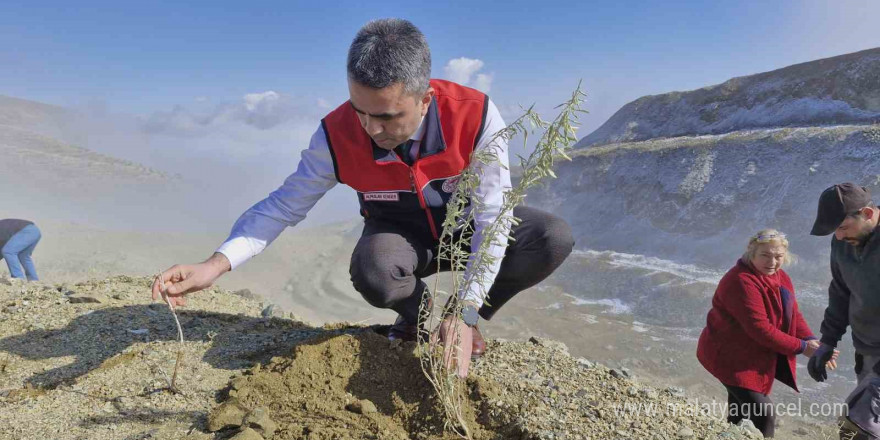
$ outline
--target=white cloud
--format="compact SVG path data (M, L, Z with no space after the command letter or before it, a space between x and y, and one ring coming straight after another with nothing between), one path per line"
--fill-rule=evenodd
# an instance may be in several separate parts
M476 88L486 93L490 90L493 77L493 73L478 73L484 66L483 60L460 57L449 61L444 68L446 78L454 82L464 85Z
M187 174L200 173L195 169L203 169L207 173L242 176L255 170L262 170L259 176L248 175L249 179L269 179L274 185L281 175L287 176L295 167L299 151L308 147L309 140L328 110L317 105L317 97L293 96L270 90L245 94L234 100L224 102L213 98L202 105L192 102L137 118L136 128L143 140L143 155L137 158L152 165L162 157L162 162L155 167L175 173Z
M484 65L483 61L476 59L462 58L453 59L448 62L444 68L447 78L452 81L464 84L469 82L474 73L480 70Z
M227 102L194 108L178 105L167 111L158 111L147 117L142 124L143 130L152 134L162 134L191 137L198 137L217 132L237 132L247 129L266 130L283 127L289 123L310 121L315 126L325 110L320 104L316 106L314 100L299 99L270 90L268 91L244 94L239 101ZM203 103L210 102L207 98Z
M488 93L490 89L493 78L493 74L484 74L480 73L482 74L477 74L475 81L474 79L473 87L484 92L484 93Z
M320 109L321 108L327 110L327 109L331 109L332 107L331 103L325 99L321 98L317 98L316 103Z
M243 99L245 107L248 111L254 111L257 107L262 105L271 106L280 99L280 95L276 92L272 91L268 91L260 93L253 93L244 95Z

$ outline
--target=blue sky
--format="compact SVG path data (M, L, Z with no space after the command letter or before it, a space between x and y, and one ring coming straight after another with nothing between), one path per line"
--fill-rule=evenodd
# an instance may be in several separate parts
M491 78L489 93L499 105L511 110L518 104L536 103L543 110L563 100L581 77L590 98L585 129L594 128L622 105L642 95L697 88L737 76L769 70L795 63L880 46L880 26L875 26L880 6L877 0L797 1L764 0L728 2L683 1L545 2L315 2L126 2L32 2L4 1L0 7L0 94L71 106L99 106L114 112L145 115L198 101L223 102L238 100L246 94L269 91L336 104L346 98L344 59L349 40L363 23L375 17L399 16L411 20L426 33L433 52L434 76L445 77L444 67L450 60L462 57L483 62L479 72Z
M624 104L645 95L697 88L788 65L880 46L880 0L605 1L408 2L288 1L269 2L39 1L0 1L0 94L74 108L87 117L52 134L67 142L183 176L197 193L217 196L189 207L207 213L225 230L246 207L264 197L295 169L300 154L324 113L347 98L345 55L353 35L369 19L398 16L413 21L426 35L432 50L434 77L456 78L488 91L508 121L517 116L519 107L533 104L549 120L554 106L566 99L581 78L588 96L580 138L599 126ZM314 209L306 223L356 216L353 194L337 187Z

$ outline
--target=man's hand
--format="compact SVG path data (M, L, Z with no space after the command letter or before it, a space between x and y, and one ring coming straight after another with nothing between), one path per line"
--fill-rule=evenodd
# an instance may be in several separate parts
M186 304L185 295L189 293L199 291L209 287L224 273L232 269L228 259L222 254L216 253L202 263L191 265L175 265L160 274L153 283L152 290L152 300L161 300L163 291L168 297L170 302L176 306L182 306Z
M444 346L444 365L447 370L451 370L455 367L457 373L460 378L466 378L470 367L473 338L473 329L465 324L458 316L447 316L441 324L439 330L439 336Z
M831 346L826 344L820 344L813 354L808 363L808 371L811 377L818 382L824 382L827 378L827 373L826 368L833 370L837 368L836 360L839 355L839 351L835 349Z

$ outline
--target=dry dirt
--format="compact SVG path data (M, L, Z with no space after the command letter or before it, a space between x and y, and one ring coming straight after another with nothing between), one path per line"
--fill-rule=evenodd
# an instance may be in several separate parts
M5 439L434 439L456 438L443 428L443 419L414 354L414 345L393 344L376 332L380 328L343 324L313 327L286 316L261 317L264 306L259 300L214 288L191 296L190 305L178 312L185 336L183 364L176 384L183 394L169 392L168 382L179 345L172 316L164 304L149 302L149 278L118 277L70 284L17 283L0 277L0 438ZM587 359L571 357L563 344L537 337L527 341L490 341L489 351L467 378L469 423L476 439L603 439L754 438L746 430L700 414L654 415L619 414L614 410L623 403L687 407L686 396L674 388L653 388Z

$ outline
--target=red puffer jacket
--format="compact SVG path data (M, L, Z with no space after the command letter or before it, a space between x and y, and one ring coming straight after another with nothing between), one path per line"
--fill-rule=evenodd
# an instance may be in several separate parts
M708 312L707 325L700 337L697 350L697 358L707 370L724 384L744 388L767 395L771 390L775 378L796 390L796 355L802 352L802 340L814 338L812 332L800 313L790 277L782 269L770 276L761 274L740 259L720 281L712 301L712 309ZM787 289L790 298L789 317L785 317L781 289ZM788 362L777 366L779 360Z

